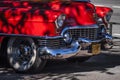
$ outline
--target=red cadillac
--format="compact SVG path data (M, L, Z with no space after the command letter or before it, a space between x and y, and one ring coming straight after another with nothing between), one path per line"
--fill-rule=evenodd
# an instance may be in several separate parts
M108 49L112 47L112 38L108 33L108 23L113 12L112 8L97 6L93 5L89 0L1 0L0 3L0 56L8 61L11 67L17 72L23 73L30 72L36 72L43 68L45 65L47 60L52 59L65 59L71 61L82 61L86 60L90 57L96 55L100 53L101 49Z

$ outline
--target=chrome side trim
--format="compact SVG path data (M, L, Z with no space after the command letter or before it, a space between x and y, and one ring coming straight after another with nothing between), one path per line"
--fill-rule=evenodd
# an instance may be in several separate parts
M36 36L24 34L12 34L4 33L0 33L0 36L4 36L17 37L28 37L41 39L52 39L63 38L63 36L55 36L51 37L49 36Z

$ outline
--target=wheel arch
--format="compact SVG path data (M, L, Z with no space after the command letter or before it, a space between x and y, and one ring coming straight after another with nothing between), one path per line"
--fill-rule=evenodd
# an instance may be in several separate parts
M3 53L5 49L7 47L8 39L9 41L10 37L3 37L2 41L1 42L0 52Z

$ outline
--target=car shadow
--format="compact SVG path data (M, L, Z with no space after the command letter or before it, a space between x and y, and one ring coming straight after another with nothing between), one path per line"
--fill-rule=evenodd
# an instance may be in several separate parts
M94 56L87 61L82 63L76 62L75 63L66 61L67 60L54 60L48 61L47 65L45 67L43 70L36 74L18 74L14 72L11 68L2 66L1 62L0 65L0 79L10 80L19 79L42 79L46 77L49 77L45 79L51 79L51 77L58 76L55 78L56 80L61 78L66 77L69 79L74 80L80 80L73 76L88 76L85 74L80 73L83 72L88 72L97 71L101 73L105 73L109 75L113 75L116 73L112 72L110 72L109 73L108 68L113 68L120 65L120 56L119 52L118 54L115 53L114 55L112 52L108 53L109 52L103 52L102 54L95 56ZM78 73L76 74L72 75L74 74L72 73Z
M43 73L56 73L61 74L77 72L83 72L96 71L107 72L107 68L110 68L120 65L120 54L110 54L102 53L102 54L95 56L91 58L87 61L82 63L76 62L69 62L65 60L63 61L64 60L59 61L61 60L55 61L49 61L47 65L43 71Z

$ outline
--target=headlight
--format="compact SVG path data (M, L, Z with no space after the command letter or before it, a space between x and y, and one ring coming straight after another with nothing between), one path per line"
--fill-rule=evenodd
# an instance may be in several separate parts
M103 19L101 18L97 18L97 23L102 24L103 23Z
M72 42L72 38L70 34L69 33L65 33L64 36L64 41L69 44L70 43Z
M63 25L66 18L66 15L65 14L61 14L60 17L59 15L55 22L57 29L61 28Z

